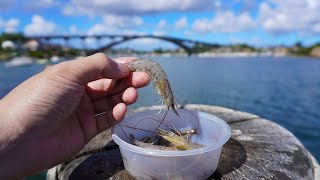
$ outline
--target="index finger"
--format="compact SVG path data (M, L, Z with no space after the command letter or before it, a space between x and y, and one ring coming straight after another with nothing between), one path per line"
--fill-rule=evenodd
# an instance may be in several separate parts
M137 59L136 57L121 57L113 59L117 62L125 64L127 64L131 61Z
M61 72L62 70L62 74L71 75L67 77L76 82L84 85L91 81L95 80L98 78L103 78L118 79L123 78L129 75L130 71L128 67L122 63L118 63L115 61L109 58L103 53L99 53L82 58L65 62L58 65Z

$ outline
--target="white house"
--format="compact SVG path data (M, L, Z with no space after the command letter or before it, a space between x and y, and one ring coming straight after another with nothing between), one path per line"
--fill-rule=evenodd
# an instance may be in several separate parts
M12 41L6 40L1 43L1 48L4 49L15 49L16 47L16 46Z
M28 49L32 51L36 51L39 47L39 42L35 40L30 40L24 44L24 46L27 50Z

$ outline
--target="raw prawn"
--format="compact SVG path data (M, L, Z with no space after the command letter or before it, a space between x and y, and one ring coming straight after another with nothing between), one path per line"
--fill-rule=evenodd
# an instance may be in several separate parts
M130 134L129 137L130 140L132 144L133 144L140 147L152 150L160 150L169 151L173 151L177 150L177 149L173 147L169 147L163 146L154 145L151 143L146 143L135 139L134 135Z
M168 111L171 107L175 114L179 117L174 100L174 96L173 94L166 74L162 68L159 64L151 60L147 59L137 59L133 60L127 64L131 72L132 71L142 71L147 73L153 81L158 94L160 95Z
M204 147L203 145L191 142L189 139L185 138L177 131L178 135L172 131L160 130L159 135L160 136L168 141L173 144L173 146L180 150L190 150Z

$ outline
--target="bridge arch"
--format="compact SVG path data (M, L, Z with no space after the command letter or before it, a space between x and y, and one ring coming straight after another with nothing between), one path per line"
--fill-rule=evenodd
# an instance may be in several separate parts
M174 44L175 44L180 47L186 51L188 55L190 55L194 53L192 49L184 44L181 40L172 38L157 36L145 35L147 36L124 36L121 40L110 42L110 43L103 46L99 48L92 51L91 53L93 54L98 52L102 52L103 51L111 48L116 45L135 39L144 38L151 38L158 39L170 42Z

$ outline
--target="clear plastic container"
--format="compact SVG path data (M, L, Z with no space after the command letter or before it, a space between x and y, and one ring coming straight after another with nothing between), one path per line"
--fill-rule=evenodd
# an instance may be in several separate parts
M184 110L178 110L179 114L181 118L177 117L171 110L165 118L165 124L168 125L173 125L180 130L197 128L198 134L192 136L192 141L203 145L205 146L202 148L183 151L169 151L151 150L139 147L131 144L128 137L132 133L138 140L151 134L146 130L153 131L158 127L159 123L166 112L156 115L158 111L146 111L127 117L118 125L113 128L113 132L112 139L119 145L124 165L126 169L133 176L138 179L191 179L205 179L213 174L217 167L223 145L228 141L231 135L231 130L227 123L223 120L213 115L204 112ZM166 129L166 126L162 124L159 128ZM128 127L136 127L134 129Z

